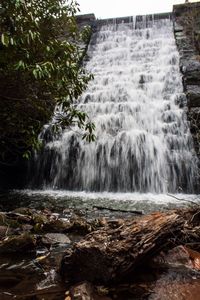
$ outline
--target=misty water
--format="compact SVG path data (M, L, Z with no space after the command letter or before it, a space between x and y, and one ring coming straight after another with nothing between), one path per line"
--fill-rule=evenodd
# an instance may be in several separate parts
M62 190L62 194L71 199L77 198L110 200L139 201L142 205L142 200L147 201L169 203L173 201L179 203L174 197L167 196L167 194L175 194L177 198L187 199L189 195L176 195L180 193L195 194L195 184L197 180L197 160L187 118L186 98L183 92L182 79L179 69L179 57L174 38L172 21L168 18L160 20L148 19L144 17L136 23L134 18L128 23L117 24L115 20L99 27L93 35L88 49L86 67L94 76L87 89L75 105L87 113L96 126L96 141L91 143L82 139L82 132L75 126L55 136L51 132L51 122L45 126L40 138L45 144L44 149L35 156L29 188L41 190L54 197L54 191Z

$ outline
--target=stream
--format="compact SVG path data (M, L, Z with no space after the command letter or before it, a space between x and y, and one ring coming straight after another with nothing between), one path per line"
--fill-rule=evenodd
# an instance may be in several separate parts
M175 194L177 195L160 195L132 193L97 193L54 191L50 190L46 191L34 191L28 190L20 191L16 191L5 192L0 194L0 204L1 210L8 211L12 211L22 207L53 214L67 220L75 213L79 218L84 218L91 222L97 219L108 220L113 221L117 219L132 218L157 210L167 210L180 207L181 208L192 206L192 202L199 203L199 197L195 195ZM66 249L73 246L73 243L79 241L84 235L80 232L66 234L71 243L56 243L46 247L42 246L35 249L37 250L27 253L10 253L0 255L0 299L4 300L11 299L49 299L65 299L65 293L68 289L68 286L64 284L57 272L62 257ZM155 270L153 271L147 267L138 278L136 283L123 284L116 287L110 287L109 299L128 300L138 299L167 300L183 299L192 300L197 300L200 290L200 283L199 274L183 268L183 270L166 269L161 271Z

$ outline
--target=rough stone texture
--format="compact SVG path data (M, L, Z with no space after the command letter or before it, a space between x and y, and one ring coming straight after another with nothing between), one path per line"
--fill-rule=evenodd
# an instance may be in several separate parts
M139 265L146 265L150 258L166 247L170 250L170 242L174 246L173 238L181 242L190 236L189 224L186 220L191 220L191 215L194 215L194 212L187 211L183 212L175 211L171 211L167 213L156 213L139 218L135 220L125 220L124 224L115 229L106 227L87 235L84 239L75 244L73 248L66 251L61 264L60 272L63 278L67 281L74 283L88 280L89 282L106 284L120 282L128 278L134 278L134 272ZM200 236L197 233L197 241Z
M199 137L200 129L200 36L199 32L200 28L199 20L200 12L200 2L194 3L187 3L173 6L174 20L174 32L177 46L180 56L180 69L183 75L183 81L184 91L186 95L188 102L188 117L190 122L192 135L193 135L194 145L198 156L200 157L200 141Z
M64 234L60 233L48 233L43 236L42 241L45 245L60 244L70 244L71 242L69 238Z
M162 253L158 256L153 259L152 264L153 267L165 269L165 268L176 269L180 271L191 271L200 270L200 252L196 251L193 250L185 246L181 245L179 245L170 250L166 253Z
M109 298L106 296L101 296L97 294L94 288L91 283L87 282L84 282L70 288L70 295L68 299L67 298L64 300L69 299L76 300L111 300L111 298Z
M81 27L86 26L90 25L88 26L93 26L96 19L94 14L90 13L92 14L77 15L76 18L77 24Z
M192 135L193 135L194 143L198 156L200 156L199 144L200 136L200 107L191 107L189 110L188 115L190 122L190 127Z
M36 248L36 240L34 236L27 234L23 234L21 235L9 237L0 242L0 253L7 253L22 252L26 253L27 252L34 251Z
M196 107L200 107L200 85L189 85L188 84L187 89L186 95L189 101L188 102L188 106L189 108Z

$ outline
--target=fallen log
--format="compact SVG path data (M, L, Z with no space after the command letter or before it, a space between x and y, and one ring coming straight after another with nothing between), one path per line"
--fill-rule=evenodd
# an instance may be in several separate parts
M138 215L143 215L144 213L143 211L135 210L128 210L117 208L108 207L104 206L94 205L93 208L100 210L107 210L116 212L131 213Z
M80 282L86 280L90 282L106 284L120 282L134 276L134 272L139 265L147 263L150 258L159 252L164 249L169 249L181 243L190 241L189 233L192 237L191 241L199 240L200 236L199 226L194 236L191 223L192 217L198 210L175 210L163 213L159 212L129 220L125 220L123 224L117 228L113 229L106 227L88 234L84 239L79 242L71 249L67 250L62 260L60 270L61 275L65 281L72 283Z

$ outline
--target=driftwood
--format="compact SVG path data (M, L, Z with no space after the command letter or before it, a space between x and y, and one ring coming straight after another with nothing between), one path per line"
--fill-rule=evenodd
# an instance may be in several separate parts
M196 226L194 231L194 224L190 224L194 221L193 215L199 215L196 210L176 210L164 213L158 212L150 215L139 217L133 220L125 220L122 225L115 229L109 228L108 226L88 234L84 239L79 242L71 249L67 251L62 261L60 270L61 274L65 280L71 283L80 282L86 280L95 283L112 283L121 282L126 279L133 277L138 266L147 264L150 259L161 250L167 250L183 243L199 241L200 235L200 227ZM199 219L195 218L195 225L200 224Z
M95 205L95 206L92 207L95 208L99 210L107 210L117 212L122 212L131 214L142 215L144 214L143 211L135 210L128 210L117 208L108 207Z

